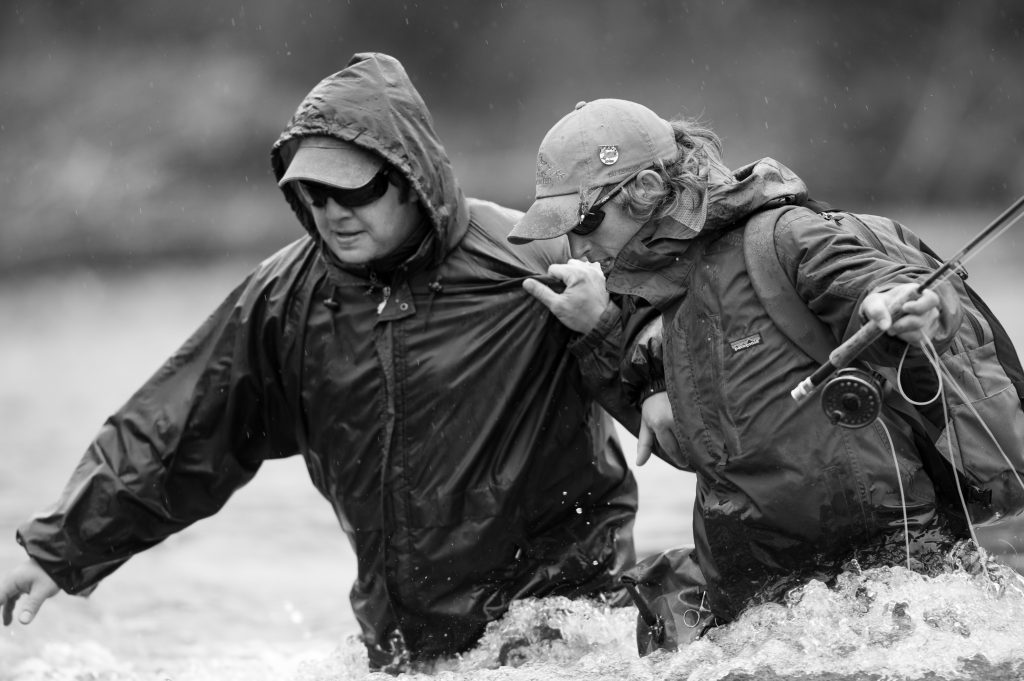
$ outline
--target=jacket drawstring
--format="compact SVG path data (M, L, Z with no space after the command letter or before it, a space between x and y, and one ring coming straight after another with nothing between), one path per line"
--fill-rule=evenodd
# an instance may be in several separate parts
M443 292L443 286L441 283L441 278L439 274L434 281L428 282L427 287L430 291L424 316L424 326L429 323L432 307L435 297Z
M341 306L337 297L338 289L336 284L332 284L331 294L323 300L323 304L329 309L333 311L339 310Z
M332 282L330 295L322 301L324 306L329 309L332 313L336 313L341 307L341 305L338 294L338 285ZM336 315L334 314L329 315L332 335L337 335L336 319Z

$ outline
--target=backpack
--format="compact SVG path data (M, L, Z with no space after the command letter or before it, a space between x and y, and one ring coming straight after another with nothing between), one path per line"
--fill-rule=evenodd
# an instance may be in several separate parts
M1024 369L1007 332L978 294L965 283L966 273L961 270L947 280L955 286L965 317L951 346L940 355L940 361L963 392L963 396L946 383L944 395L948 412L948 423L940 399L923 406L914 406L893 390L885 390L885 402L911 425L926 470L935 484L940 504L959 515L962 492L970 522L976 524L1024 511ZM775 224L790 210L815 212L806 207L785 206L756 213L747 220L744 237L744 258L755 293L780 331L808 356L824 365L837 342L830 329L809 310L779 261L774 243ZM859 241L900 262L937 269L942 260L910 230L889 218L830 210L817 215L849 229ZM914 392L915 402L935 394L935 370L929 366L918 372L930 385ZM896 386L896 368L869 366L891 386ZM912 391L904 372L903 389Z

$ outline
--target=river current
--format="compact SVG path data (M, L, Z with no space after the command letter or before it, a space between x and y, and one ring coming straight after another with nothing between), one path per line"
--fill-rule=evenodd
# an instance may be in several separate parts
M635 611L631 608L611 609L599 603L555 598L517 602L503 619L492 624L477 648L422 672L402 674L400 678L446 681L495 680L520 681L668 681L826 681L911 680L916 681L1024 679L1024 577L1010 569L991 562L986 569L958 569L930 578L897 567L843 573L831 586L815 581L790 593L785 603L753 607L732 624L713 629L704 638L679 651L638 657L634 641ZM49 642L31 657L0 674L2 681L135 681L142 678L164 681L299 681L386 680L389 675L368 673L362 645L353 634L329 650L312 641L304 650L241 644L227 649L211 649L181 665L165 662L161 668L119 659L97 641Z

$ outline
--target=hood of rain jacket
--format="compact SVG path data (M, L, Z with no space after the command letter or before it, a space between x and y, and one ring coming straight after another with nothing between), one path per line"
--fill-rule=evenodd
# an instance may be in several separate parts
M632 533L637 490L607 415L591 398L596 393L621 422L635 428L637 416L612 396L620 341L614 317L580 340L521 287L523 281L568 258L567 242L557 241L512 248L504 239L519 213L462 196L424 105L398 62L382 54L359 54L346 69L322 81L304 101L272 150L273 172L281 178L296 140L305 135L332 135L375 150L406 175L434 231L384 285L357 269L343 269L320 248L310 214L287 186L283 191L308 234L259 265L163 367L108 421L86 453L58 504L21 527L18 539L68 593L84 593L133 555L216 510L269 459L301 454L314 485L330 503L357 556L358 577L349 595L374 667L457 652L468 648L515 597L596 595L617 590L617 575L633 561Z
M760 210L787 204L803 204L807 199L807 186L795 173L774 159L766 158L737 169L731 177L720 177L714 174L707 188L707 216L699 233L705 238L735 228L748 216ZM653 220L644 225L615 258L608 275L607 288L614 293L639 296L656 305L657 300L674 297L677 287L672 279L664 280L664 276L672 272L681 252L685 252L694 239L692 230L684 229L670 217L659 220Z
M433 129L433 121L428 109L399 62L383 53L356 54L345 70L324 79L307 95L272 149L271 161L276 180L280 180L303 137L325 135L355 144L375 153L401 172L410 183L433 229L423 248L413 256L414 263L436 265L462 238L469 220L468 209L446 151ZM289 183L282 188L288 202L313 240L319 239L311 212Z

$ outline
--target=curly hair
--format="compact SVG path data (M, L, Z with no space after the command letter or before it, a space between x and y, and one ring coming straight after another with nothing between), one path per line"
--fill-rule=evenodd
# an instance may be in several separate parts
M699 206L705 195L709 165L728 176L729 172L722 161L722 143L717 133L696 119L679 118L671 120L678 151L677 159L669 162L658 161L653 169L658 172L663 181L662 187L655 191L644 189L636 182L629 183L622 191L621 204L626 213L642 223L654 218L660 218L675 212L685 199L693 207Z

